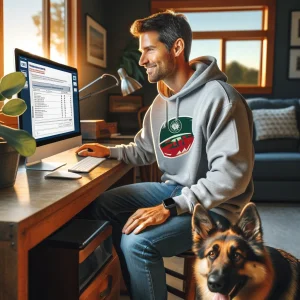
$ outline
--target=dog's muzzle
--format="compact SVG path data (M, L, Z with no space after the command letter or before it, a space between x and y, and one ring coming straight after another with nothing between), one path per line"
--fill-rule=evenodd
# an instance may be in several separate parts
M210 274L208 278L207 282L209 290L213 293L215 293L213 300L229 300L234 298L245 284L247 279L244 277L240 278L240 280L232 287L230 287L231 285L229 281L229 276L227 276L223 274Z

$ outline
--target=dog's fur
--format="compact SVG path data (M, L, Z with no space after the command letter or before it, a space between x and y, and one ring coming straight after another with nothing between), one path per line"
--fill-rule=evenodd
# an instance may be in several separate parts
M194 270L199 294L202 300L223 300L227 299L242 300L293 300L300 299L300 261L287 252L264 246L262 236L261 221L257 211L256 207L253 203L249 203L243 210L236 224L225 230L215 223L204 208L199 203L195 208L193 216L193 250L197 257Z

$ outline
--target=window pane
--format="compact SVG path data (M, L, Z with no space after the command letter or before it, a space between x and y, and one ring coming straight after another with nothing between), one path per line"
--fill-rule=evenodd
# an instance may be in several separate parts
M210 56L214 56L217 60L219 63L221 58L220 53L220 40L211 40L213 39L206 40L202 39L204 40L193 40L192 42L192 46L191 50L190 59L191 60L200 56L205 56L209 55Z
M51 17L50 24L50 58L55 61L62 63L66 63L66 59L65 52L66 48L65 43L65 1L63 0L50 0L50 8L51 6L50 13Z
M199 31L197 32L206 31L224 31L231 30L235 31L250 30L262 30L262 11L230 11L228 12L203 12L183 13L187 17L193 31Z
M28 1L20 0L4 0L4 74L10 73L15 71L14 54L14 48L18 48L39 55L43 55L41 29L41 22L42 0L31 0L29 5Z
M258 79L259 77L260 62L261 46L261 41L230 41L226 43L226 74L228 77L228 82L232 84L253 85L259 85Z

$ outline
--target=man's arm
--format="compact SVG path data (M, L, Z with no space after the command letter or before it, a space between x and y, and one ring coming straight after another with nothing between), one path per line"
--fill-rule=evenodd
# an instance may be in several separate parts
M76 153L83 150L87 150L79 155L86 156L91 156L106 157L115 158L123 161L128 164L132 164L136 166L144 165L148 165L152 163L156 160L151 130L150 113L150 108L145 115L144 119L143 128L135 135L134 142L126 145L118 145L114 147L106 147L102 145L94 143L95 144L86 144L77 149Z

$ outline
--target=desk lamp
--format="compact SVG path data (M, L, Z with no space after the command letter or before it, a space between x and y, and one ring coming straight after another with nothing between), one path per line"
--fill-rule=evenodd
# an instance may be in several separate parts
M121 80L121 91L123 96L126 96L141 88L142 86L139 82L129 76L123 68L120 68L118 71L119 76ZM119 85L120 83L118 79L113 75L106 73L101 76L79 90L79 93L92 85L98 81L108 76L109 76L115 79L116 83L115 84L101 90L93 92L79 98L79 100L83 100L91 97Z

